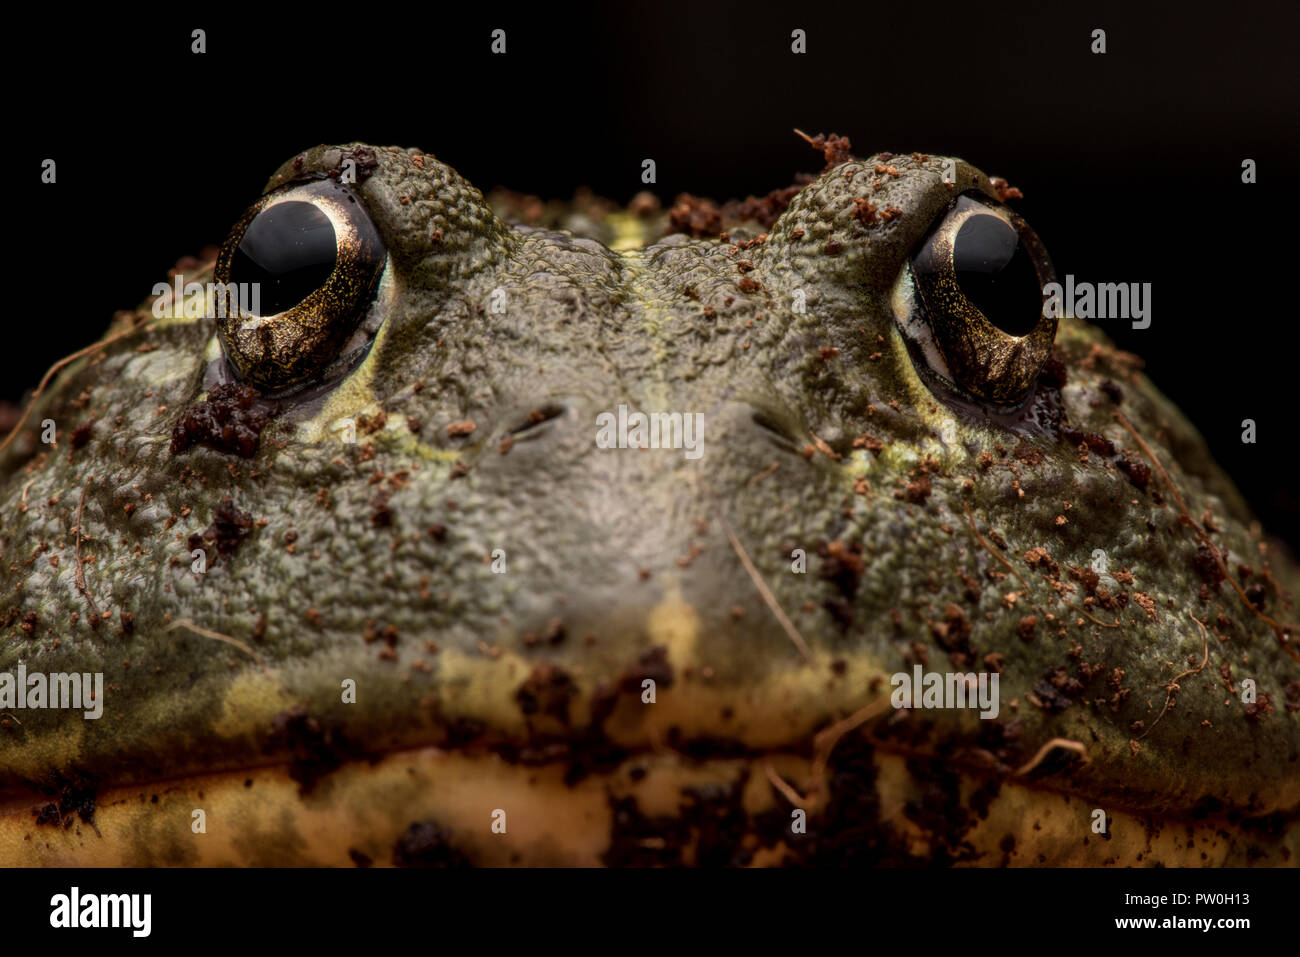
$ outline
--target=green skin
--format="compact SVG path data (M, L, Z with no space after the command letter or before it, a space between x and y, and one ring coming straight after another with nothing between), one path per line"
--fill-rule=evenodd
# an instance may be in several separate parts
M895 323L890 294L908 257L956 192L997 193L985 175L958 160L956 184L942 182L943 158L889 158L899 176L876 174L877 158L843 163L806 187L754 249L674 235L624 253L566 232L509 227L458 173L418 151L378 150L376 170L354 188L389 249L386 323L361 366L324 395L286 405L250 461L201 446L173 455L166 444L178 412L200 399L215 328L212 319L156 323L67 368L40 398L29 429L48 417L58 425L57 449L19 440L7 453L0 491L2 670L103 671L108 689L101 721L65 711L29 711L0 730L0 786L12 790L78 778L105 787L285 761L293 751L271 733L275 715L296 704L374 754L432 744L476 754L567 741L557 761L572 761L594 739L636 752L717 741L758 754L807 753L812 733L880 698L923 645L930 670L986 671L985 655L1002 655L1000 727L1018 721L1019 737L991 768L973 759L989 730L971 710L912 712L908 739L970 771L1004 777L1054 737L1084 743L1087 763L1059 754L1035 775L1035 785L1083 795L1099 805L1176 817L1213 809L1256 818L1300 806L1300 716L1285 706L1300 667L1227 582L1204 592L1196 540L1158 474L1140 490L1105 455L1088 455L1022 416L988 418L945 402L918 372ZM1281 555L1262 559L1250 513L1189 422L1089 323L1063 318L1054 348L1067 373L1059 398L1068 426L1107 437L1134 463L1147 460L1113 413L1121 410L1160 461L1197 521L1208 510L1234 576L1239 562L1291 589L1297 572ZM703 455L597 448L595 417L618 408L704 413ZM189 536L206 528L223 496L264 522L200 575L191 571ZM1127 607L1080 614L1086 592L1066 567L1088 568L1096 548L1132 576ZM1061 713L1033 704L1034 688L1057 665L1078 676L1080 663L1101 667ZM316 148L280 168L267 187L338 168L344 147ZM970 622L973 658L954 662L938 639L950 603ZM834 581L826 544L860 542L863 571L854 588ZM728 527L812 653L806 661L745 569ZM553 664L572 681L537 710L521 708L520 686L541 687ZM345 445L335 423L384 410L387 424ZM1023 554L1041 546L1074 590L1062 597ZM111 618L92 630L77 575L78 512L86 593ZM1271 698L1272 711L1251 718L1239 696L1245 677ZM1207 667L1185 678L1163 717L1170 679L1199 665L1205 644L1193 616L1209 624ZM854 197L903 211L888 222L858 223ZM1028 582L1027 591L971 532L967 509L985 538ZM179 626L182 620L239 640L261 657ZM369 624L396 627L396 646L364 639ZM929 458L929 498L904 493ZM372 521L378 489L389 489L390 524ZM660 680L656 704L641 704L640 679ZM639 660L661 647L672 679ZM1284 601L1269 584L1267 612L1285 621ZM73 449L67 436L93 418L89 442ZM529 411L552 407L565 414L531 426ZM467 419L477 424L469 436L449 436L446 426ZM1111 708L1113 668L1130 693ZM807 573L792 573L792 547L806 550ZM878 453L852 446L865 433L884 443ZM340 701L343 680L356 681L356 704ZM507 572L494 574L490 555L504 549ZM1122 405L1101 389L1106 379L1122 386ZM1027 615L1039 621L1029 641L1019 635ZM409 469L404 482L370 481Z

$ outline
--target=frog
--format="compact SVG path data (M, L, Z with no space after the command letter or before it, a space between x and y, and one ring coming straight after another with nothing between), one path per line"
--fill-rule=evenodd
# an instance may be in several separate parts
M973 866L1294 864L1297 842L1300 670L1288 618L1298 568L1268 537L1193 425L1098 324L1042 308L1055 273L1046 246L1012 207L1017 191L959 158L918 153L853 156L846 138L816 137L826 168L766 197L719 207L701 200L549 203L483 192L427 151L352 143L311 148L282 164L215 254L178 263L178 280L49 373L0 453L1 676L82 674L93 705L21 708L16 679L0 702L0 858L5 864L96 866Z

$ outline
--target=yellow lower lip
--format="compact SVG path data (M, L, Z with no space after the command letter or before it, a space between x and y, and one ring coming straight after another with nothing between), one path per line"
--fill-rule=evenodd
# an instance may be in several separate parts
M421 749L391 753L376 763L350 762L322 779L304 796L284 765L194 777L101 792L93 826L73 817L70 826L35 825L30 801L12 800L0 807L0 866L344 866L393 864L395 847L413 822L436 822L456 859L480 866L597 866L638 854L651 862L697 864L698 832L689 828L665 828L665 836L640 831L619 838L620 853L610 856L616 800L634 799L643 819L661 822L682 813L684 792L735 793L745 815L789 809L773 781L811 791L809 759L781 752L749 758L692 761L664 749L631 757L611 770L566 784L564 762L533 766L509 763L495 754ZM1279 865L1300 852L1300 828L1293 824L1280 841L1270 842L1262 860L1246 859L1254 838L1224 820L1172 821L1151 829L1149 819L1106 808L1109 841L1090 833L1087 801L1006 781L961 840L974 851L969 863L985 866ZM908 774L906 756L877 749L873 759L880 820L854 822L855 833L888 826L912 855L925 859L939 848L935 838L905 812L925 798L925 785ZM762 847L755 833L740 840L756 867L798 859L799 836L788 833L772 847ZM961 786L966 801L981 782L967 779ZM822 825L818 816L808 814L808 834ZM692 836L677 846L669 843L685 832ZM204 832L195 831L201 810Z

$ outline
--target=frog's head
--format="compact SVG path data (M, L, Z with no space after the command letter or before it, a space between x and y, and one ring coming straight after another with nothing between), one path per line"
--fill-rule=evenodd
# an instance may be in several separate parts
M662 235L664 218L614 210L586 223L594 236L507 224L464 178L426 153L355 146L312 149L281 167L210 265L221 319L200 307L122 317L99 348L62 373L30 421L53 420L58 445L15 442L3 491L5 670L105 673L102 719L47 708L0 729L0 784L93 781L104 796L162 778L197 779L234 818L282 807L275 853L190 840L191 783L147 811L124 809L113 855L130 860L334 860L348 849L384 854L409 822L428 818L470 860L615 860L652 803L669 816L705 806L700 787L721 787L741 816L731 852L821 858L840 846L834 820L873 810L889 857L1002 847L1005 824L1050 799L1016 786L953 837L898 809L945 774L1082 794L1110 815L1278 814L1299 804L1295 664L1282 624L1292 565L1265 556L1248 511L1191 426L1094 327L1042 307L1053 266L1032 229L1005 205L1006 188L960 160L886 154L838 163L795 194L766 230L738 224L726 241ZM891 710L893 675L924 671L998 675L995 708ZM828 751L849 714L871 727L852 785ZM106 844L41 830L27 857L84 860ZM804 844L769 822L807 801L822 831ZM1090 823L1065 803L1052 834L1080 855ZM492 811L515 813L511 841L494 841ZM1221 858L1244 855L1245 842L1223 841ZM844 794L871 794L849 814Z

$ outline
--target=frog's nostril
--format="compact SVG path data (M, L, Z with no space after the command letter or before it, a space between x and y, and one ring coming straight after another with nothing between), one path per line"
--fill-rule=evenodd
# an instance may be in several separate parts
M751 420L771 442L784 450L794 453L799 451L800 445L792 429L769 412L759 409L752 413Z
M549 402L529 410L523 420L509 428L509 432L512 436L519 437L533 433L552 421L569 415L570 411L567 405L555 402Z

